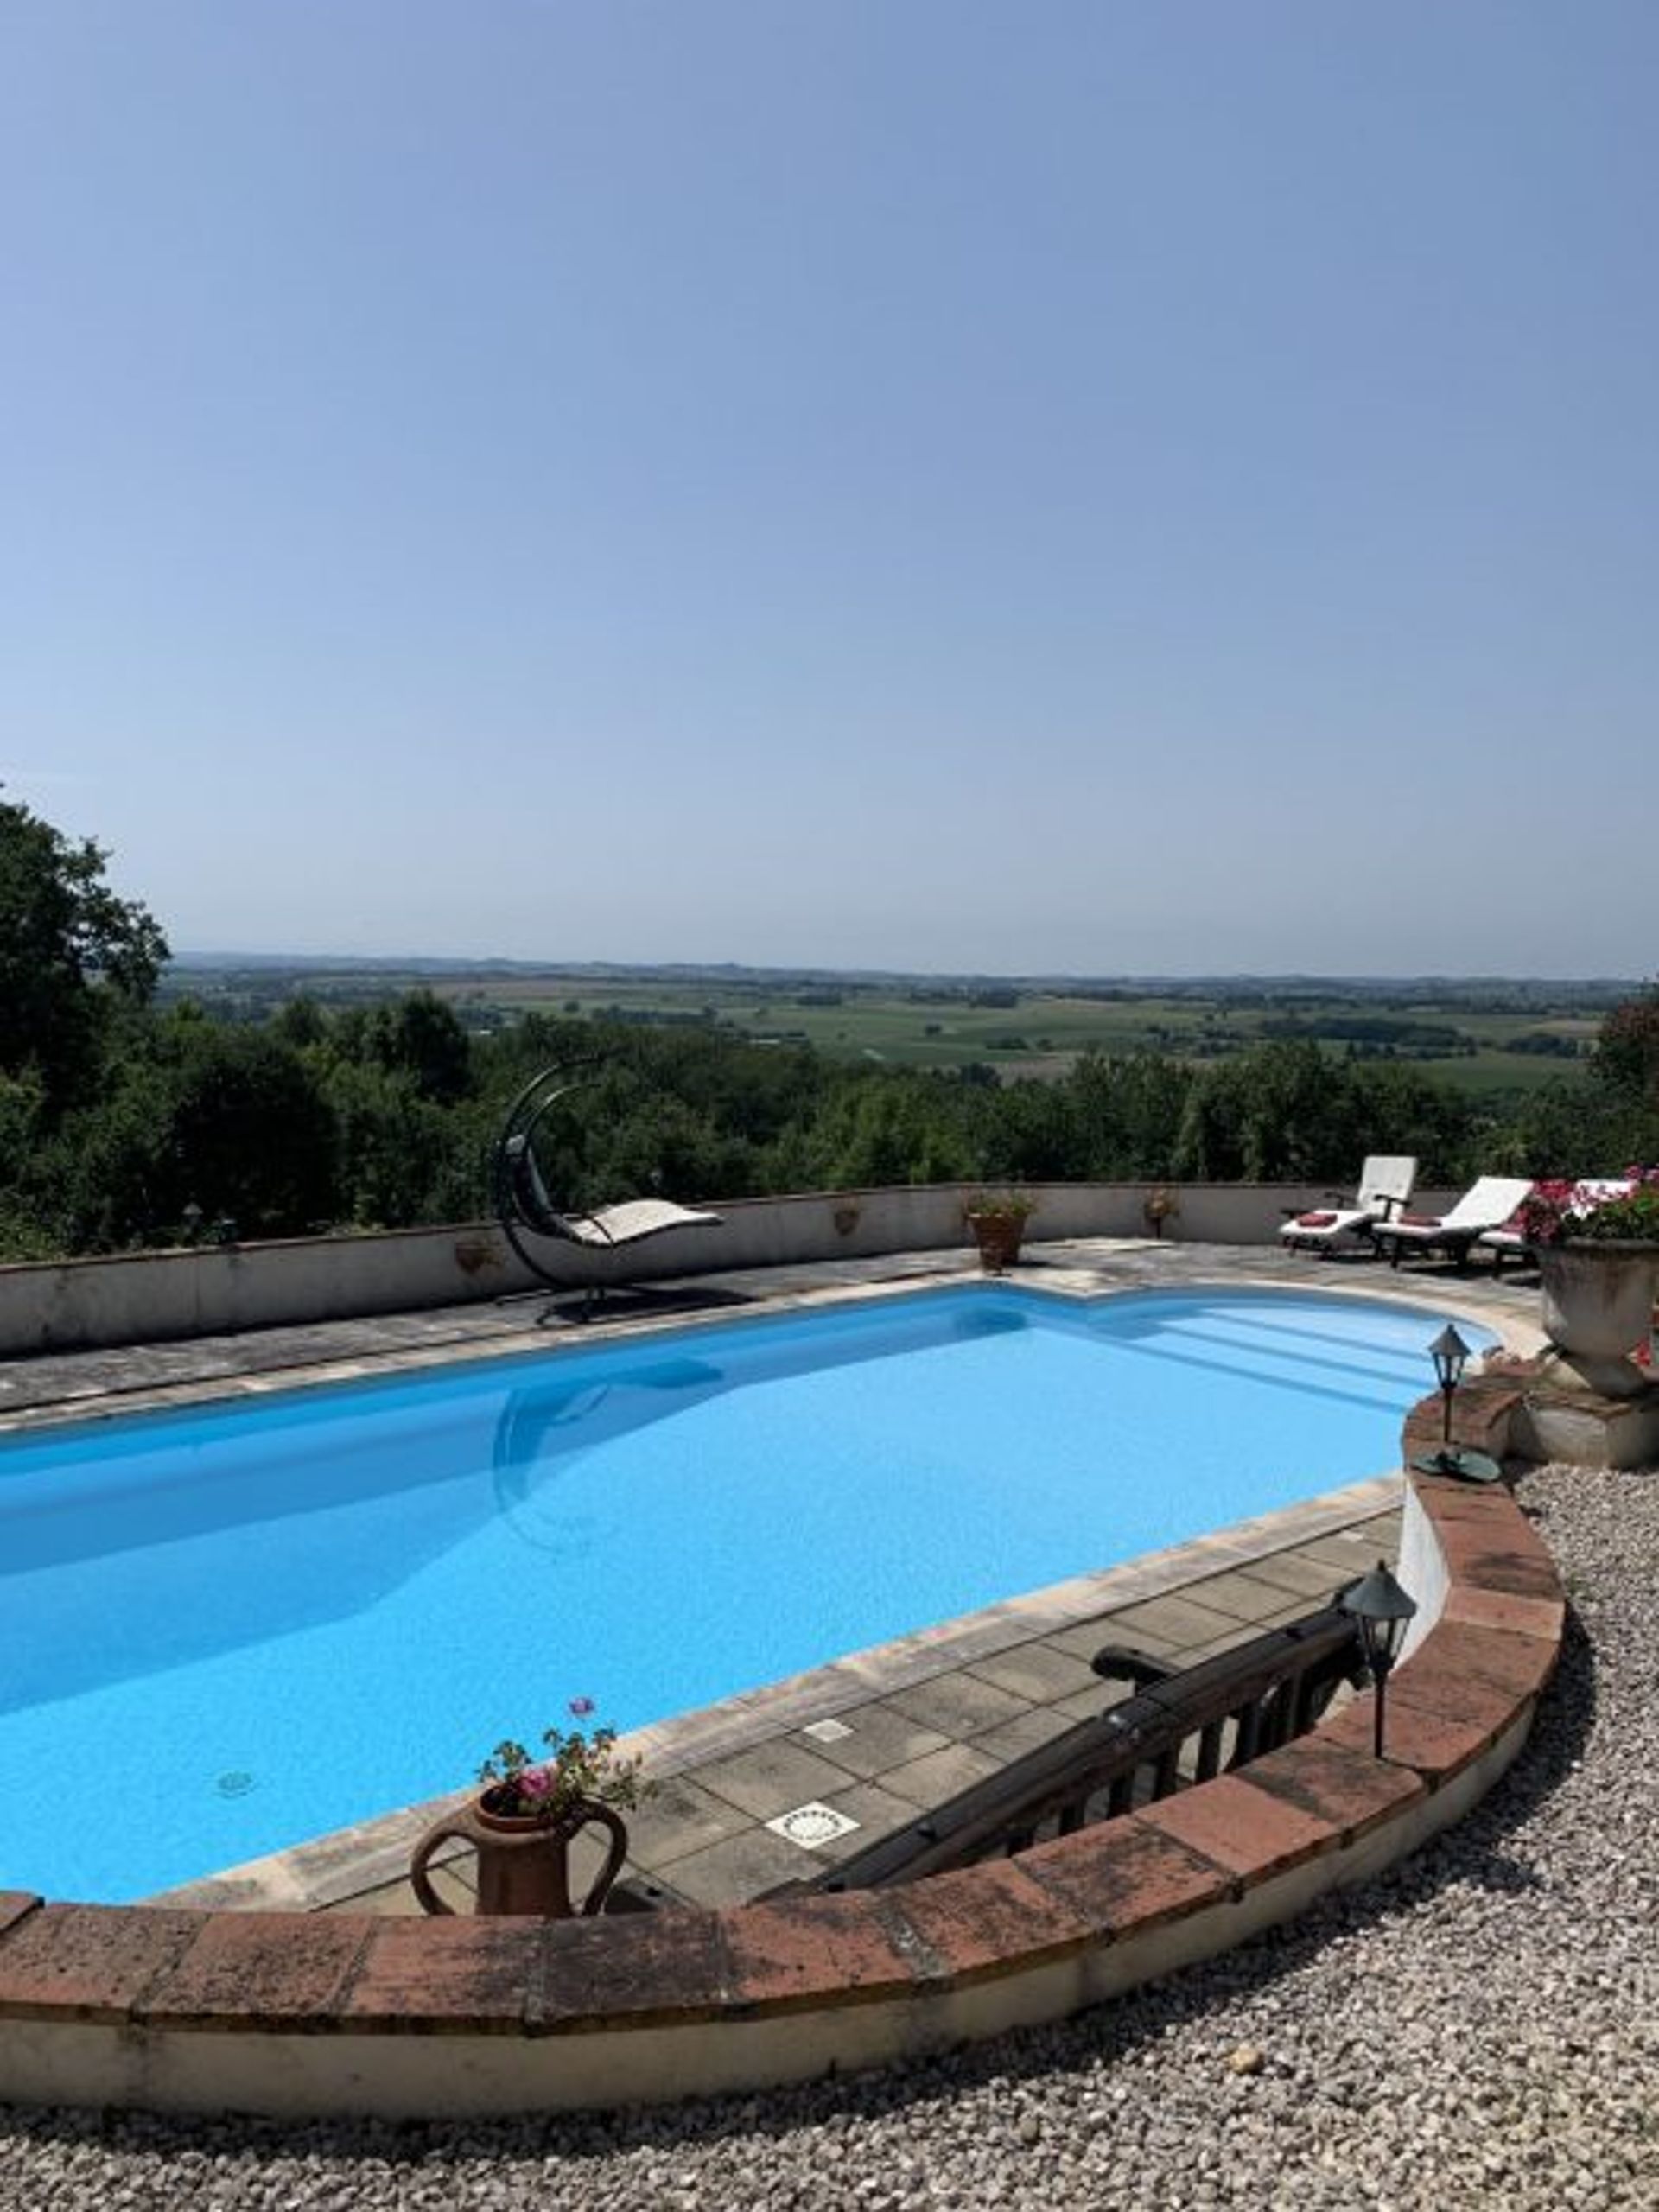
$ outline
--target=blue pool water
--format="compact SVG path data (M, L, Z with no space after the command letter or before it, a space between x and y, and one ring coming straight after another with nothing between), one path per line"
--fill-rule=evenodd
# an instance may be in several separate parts
M1131 1295L1083 1306L1023 1290L976 1285L810 1316L752 1321L165 1415L133 1416L0 1441L0 1885L116 1902L139 1897L465 1783L502 1736L533 1740L582 1697L619 1729L705 1703L904 1632L1395 1465L1401 1415L1425 1390L1427 1344L1444 1317L1382 1303L1267 1293Z

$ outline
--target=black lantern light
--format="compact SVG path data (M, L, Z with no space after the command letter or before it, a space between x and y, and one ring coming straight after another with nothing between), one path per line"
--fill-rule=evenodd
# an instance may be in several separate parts
M1443 1447L1449 1456L1451 1448L1453 1397L1470 1356L1470 1350L1454 1325L1448 1324L1429 1347L1438 1384L1444 1400Z
M1399 1653L1407 1624L1417 1611L1416 1604L1382 1560L1373 1572L1344 1591L1339 1601L1342 1609L1357 1618L1363 1656L1375 1688L1374 1752L1380 1758L1383 1753L1385 1684Z
M1452 1444L1453 1399L1471 1352L1454 1325L1448 1325L1428 1347L1443 1404L1442 1443L1436 1452L1413 1458L1410 1465L1418 1472L1455 1477L1486 1484L1501 1478L1499 1465L1485 1453Z

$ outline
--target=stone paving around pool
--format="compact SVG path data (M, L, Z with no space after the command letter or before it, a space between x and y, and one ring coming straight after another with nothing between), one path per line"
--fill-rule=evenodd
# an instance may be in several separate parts
M1308 1611L1399 1546L1398 1478L1385 1476L1105 1572L1005 1603L721 1704L637 1731L625 1741L642 1754L655 1792L629 1819L632 1848L624 1881L652 1900L723 1906L816 1873L1125 1694L1128 1682L1099 1678L1089 1662L1103 1644L1126 1646L1178 1666L1204 1658ZM572 1301L537 1298L168 1344L14 1361L0 1371L0 1426L43 1423L535 1348L575 1329ZM1084 1294L1110 1289L1254 1282L1388 1295L1478 1314L1512 1343L1524 1343L1535 1319L1536 1290L1444 1270L1402 1277L1373 1263L1320 1262L1262 1249L1093 1240L1034 1247L1014 1281ZM168 1894L167 1904L404 1914L416 1910L404 1873L415 1840L461 1794L442 1803L408 1808ZM969 1255L930 1253L704 1277L613 1306L582 1332L585 1339L721 1312L783 1310L885 1287L910 1288L976 1272ZM459 1913L470 1910L470 1855L458 1847L435 1868L435 1886Z
M1212 1538L1123 1572L1128 1602L1033 1635L1045 1608L1016 1601L962 1628L969 1658L914 1637L766 1694L637 1733L627 1741L643 1751L658 1791L629 1821L632 1849L626 1875L657 1901L716 1905L741 1903L784 1882L810 1878L1071 1726L1130 1694L1128 1679L1102 1680L1089 1662L1103 1644L1125 1645L1179 1667L1208 1656L1309 1611L1398 1548L1399 1516L1392 1482L1376 1485L1382 1510L1358 1513L1349 1500L1286 1516L1333 1523L1312 1539L1262 1551ZM329 1866L325 1903L395 1913L415 1909L402 1876L354 1890L350 1866ZM855 1824L813 1847L790 1839L788 1816L822 1807ZM440 1872L456 1910L470 1910L470 1858L463 1852ZM213 1885L198 1885L168 1902L235 1902ZM272 1872L292 1878L291 1853Z

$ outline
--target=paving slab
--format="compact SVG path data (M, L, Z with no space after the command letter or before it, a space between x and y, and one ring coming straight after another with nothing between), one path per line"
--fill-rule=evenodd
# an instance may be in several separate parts
M1033 1703L1041 1703L1087 1688L1092 1681L1098 1682L1086 1660L1052 1643L1034 1639L1007 1652L974 1662L967 1671L976 1679Z
M841 1717L837 1724L848 1731L843 1736L827 1741L814 1740L814 1749L827 1761L856 1777L869 1777L887 1774L950 1745L950 1738L944 1733L922 1725L898 1709L878 1701L868 1701Z
M906 1801L909 1807L925 1808L935 1806L999 1771L1000 1762L990 1751L957 1742L883 1774L882 1787Z
M774 1738L744 1751L716 1758L697 1770L702 1790L724 1800L741 1811L763 1821L808 1801L824 1799L848 1787L847 1773L815 1749L809 1750L796 1740Z
M943 1675L894 1693L889 1702L901 1713L958 1742L1030 1709L1032 1701L1014 1695L965 1671Z
M672 1863L669 1876L677 1894L687 1902L709 1907L743 1902L788 1882L807 1880L823 1872L825 1862L813 1853L760 1827L753 1827Z
M1112 1637L1102 1639L1158 1657L1173 1657L1185 1649L1225 1632L1233 1617L1184 1595L1170 1594L1126 1607L1114 1616ZM1066 1632L1052 1639L1064 1649L1091 1658L1100 1643L1092 1642L1092 1625Z

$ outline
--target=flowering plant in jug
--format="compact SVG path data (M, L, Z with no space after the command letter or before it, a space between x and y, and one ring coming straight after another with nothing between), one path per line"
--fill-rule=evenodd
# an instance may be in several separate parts
M588 1733L579 1726L568 1731L551 1726L543 1733L543 1755L537 1757L515 1739L501 1742L478 1771L486 1809L497 1816L536 1818L550 1825L562 1820L582 1802L602 1802L632 1808L649 1793L650 1785L641 1780L638 1758L619 1758L615 1752L616 1731L602 1726ZM570 1712L579 1718L594 1710L590 1698L571 1700Z

